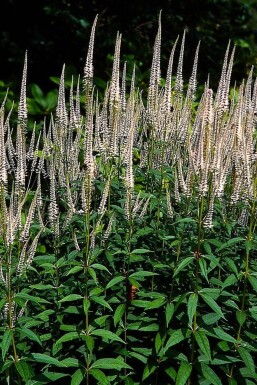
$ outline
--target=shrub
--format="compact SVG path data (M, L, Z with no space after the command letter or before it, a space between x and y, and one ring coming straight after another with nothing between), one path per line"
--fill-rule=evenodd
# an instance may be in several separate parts
M148 93L145 103L141 91L135 87L135 70L132 75L128 94L125 62L120 83L120 57L121 35L117 34L112 75L101 103L93 83L93 53L96 19L92 29L83 78L83 92L80 91L80 80L71 79L68 103L65 86L65 66L61 74L56 112L28 137L28 115L26 101L27 56L24 65L16 129L10 123L10 112L5 112L5 98L0 111L0 192L1 241L0 280L2 297L0 302L1 340L0 378L2 384L128 384L231 384L255 384L257 376L255 370L257 309L256 246L256 218L257 176L256 137L257 83L252 87L252 71L239 88L230 86L234 51L228 44L217 92L211 90L207 79L201 98L196 103L198 46L188 87L184 87L182 74L185 33L182 38L176 75L173 77L173 60L177 41L172 50L165 80L160 77L161 21L155 41Z

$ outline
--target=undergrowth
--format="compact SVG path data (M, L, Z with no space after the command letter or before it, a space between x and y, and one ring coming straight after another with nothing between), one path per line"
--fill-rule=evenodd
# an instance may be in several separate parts
M1 346L0 379L2 385L84 384L119 385L160 384L223 385L256 384L257 320L256 206L257 198L256 116L257 110L257 81L253 84L253 68L238 88L230 85L234 51L228 44L218 89L213 92L207 79L200 100L196 104L198 45L192 67L192 74L185 88L182 75L185 33L181 39L175 76L173 72L173 60L178 39L171 52L166 77L160 78L161 21L155 40L147 100L135 86L136 73L127 74L126 62L120 72L121 34L117 34L112 75L101 102L93 82L93 50L96 23L95 19L90 39L83 79L71 79L69 92L65 86L65 66L61 74L56 111L34 126L33 132L29 129L26 96L27 54L25 60L16 124L3 99L0 111L0 311L0 342Z

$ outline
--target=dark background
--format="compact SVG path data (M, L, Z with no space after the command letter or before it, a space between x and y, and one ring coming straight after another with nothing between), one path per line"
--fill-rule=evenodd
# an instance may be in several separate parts
M0 79L18 89L21 76L25 50L28 50L29 60L28 82L37 84L45 91L55 87L49 77L53 76L60 77L62 65L66 63L66 77L72 74L82 73L92 24L96 14L100 14L96 33L94 63L96 83L102 84L109 79L112 66L112 58L117 30L122 33L122 59L127 60L129 69L136 61L138 85L142 87L147 86L152 54L152 49L158 24L158 14L162 8L162 73L164 77L170 51L177 36L182 36L184 29L187 30L184 67L185 82L187 81L191 71L195 49L199 40L201 40L198 75L198 81L202 83L206 80L209 72L212 88L217 86L224 55L229 39L237 46L233 76L233 80L241 81L247 74L252 64L256 64L257 16L257 7L256 0L189 0L185 1L175 0L122 0L82 0L57 0L53 1L45 0L6 0L0 2L0 13L1 17L0 30L1 36Z

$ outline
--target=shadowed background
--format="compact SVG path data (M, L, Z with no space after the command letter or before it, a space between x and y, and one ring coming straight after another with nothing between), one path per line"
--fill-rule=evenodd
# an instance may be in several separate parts
M60 77L62 65L66 63L66 76L82 72L88 44L90 31L95 15L99 14L96 34L94 64L95 68L96 84L103 88L110 76L115 39L117 31L122 32L122 59L127 60L129 69L136 61L138 86L147 88L154 40L157 29L159 11L162 9L162 63L164 76L170 51L177 36L183 34L184 29L187 30L184 66L185 82L190 74L195 49L200 39L201 45L199 58L198 83L204 83L209 72L211 86L216 88L226 47L230 38L237 47L232 80L240 81L249 71L251 65L256 63L256 34L257 8L255 0L189 0L185 1L165 0L141 0L135 1L121 0L76 0L35 1L5 0L0 4L1 24L0 31L1 35L0 42L1 49L0 64L1 71L0 78L6 83L11 82L13 88L18 90L25 50L28 49L29 61L28 83L37 83L45 92L54 87L50 76Z

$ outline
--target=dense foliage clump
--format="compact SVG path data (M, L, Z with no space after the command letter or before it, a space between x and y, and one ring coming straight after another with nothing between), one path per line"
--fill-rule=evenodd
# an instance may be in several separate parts
M56 111L31 130L28 121L26 90L27 56L25 60L17 120L12 119L4 98L0 111L0 332L1 355L0 362L0 384L93 384L185 384L218 385L255 384L257 377L254 359L256 352L257 300L256 231L257 173L256 137L257 81L253 82L252 70L238 88L230 85L234 53L229 44L226 52L218 89L213 92L207 79L200 99L196 102L198 46L192 64L192 74L185 88L183 81L183 65L185 33L181 39L175 75L172 67L178 39L171 52L166 74L162 79L160 70L161 22L156 36L147 97L135 86L136 70L127 75L126 62L120 74L120 57L121 35L117 34L111 79L101 101L93 80L93 53L96 19L92 29L81 89L80 79L71 78L68 91L65 82L65 66L61 74Z

